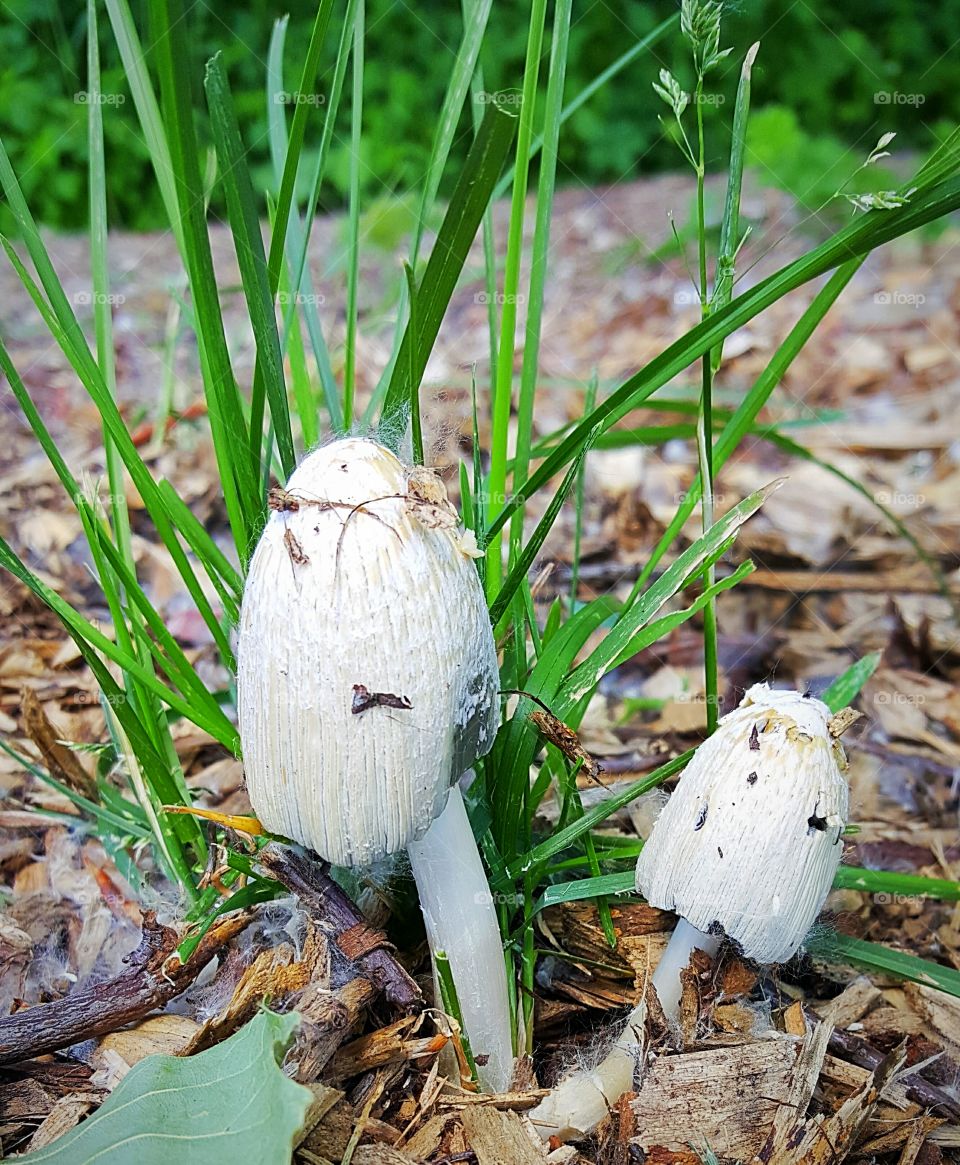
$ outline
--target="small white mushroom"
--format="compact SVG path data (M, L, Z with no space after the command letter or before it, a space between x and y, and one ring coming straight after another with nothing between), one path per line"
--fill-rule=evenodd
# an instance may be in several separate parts
M374 441L348 437L319 449L304 460L283 489L271 494L271 512L250 564L243 602L238 653L238 713L248 792L264 827L310 847L336 866L363 866L408 848L433 950L447 953L482 1084L493 1090L506 1089L513 1069L504 955L494 907L456 781L492 745L498 724L498 668L493 636L476 567L440 478L429 470L409 467Z
M677 1017L683 972L695 947L713 955L724 937L734 940L748 958L766 964L786 961L798 950L823 905L839 866L848 807L845 756L832 731L831 711L822 702L793 691L776 691L763 684L750 688L740 706L721 720L715 733L698 748L647 839L636 866L636 888L653 906L676 912L681 919L651 979L667 1017ZM637 1045L642 1041L645 1010L642 1001L631 1015L609 1055L592 1073L570 1076L530 1114L544 1136L589 1132L632 1084Z

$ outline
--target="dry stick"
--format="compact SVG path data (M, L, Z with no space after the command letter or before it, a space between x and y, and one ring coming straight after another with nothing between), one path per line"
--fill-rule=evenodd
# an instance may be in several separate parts
M157 923L154 911L148 911L144 913L141 943L128 959L129 969L113 979L80 987L64 999L37 1005L0 1019L0 1064L11 1064L61 1049L81 1041L116 1031L158 1009L186 989L223 945L246 927L251 917L247 912L233 915L208 932L187 962L181 964L174 955L181 938L176 931Z
M382 990L388 1002L405 1011L419 1010L423 1005L422 993L416 983L394 956L385 935L369 926L357 908L342 889L328 874L328 865L315 855L309 856L271 843L261 851L256 859L271 875L299 897L303 905L312 913L329 924L335 933L337 945L346 957L357 964L374 985Z

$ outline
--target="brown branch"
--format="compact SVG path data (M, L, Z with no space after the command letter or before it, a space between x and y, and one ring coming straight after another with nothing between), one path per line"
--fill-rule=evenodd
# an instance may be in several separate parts
M298 896L308 910L328 923L333 931L339 948L346 957L357 964L368 979L383 992L389 1002L405 1011L419 1010L423 1005L422 993L416 983L395 957L385 935L369 927L361 913L338 884L329 876L327 864L317 857L302 854L276 844L270 844L261 851L257 859L271 875Z
M129 968L114 979L82 986L62 1000L39 1004L0 1019L0 1064L10 1064L58 1050L78 1042L115 1031L162 1007L188 987L217 951L249 923L250 914L236 913L209 930L186 963L181 964L174 953L181 939L177 932L156 922L155 913L144 912L141 943L128 958Z

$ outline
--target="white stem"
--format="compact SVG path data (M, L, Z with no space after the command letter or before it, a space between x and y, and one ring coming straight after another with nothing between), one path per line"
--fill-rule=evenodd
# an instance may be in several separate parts
M502 941L492 897L459 788L452 787L446 807L421 840L407 847L431 949L447 953L456 989L464 1027L474 1056L486 1059L477 1069L482 1088L493 1093L507 1091L514 1071L506 972Z
M624 1092L633 1088L638 1048L642 1045L646 1012L645 1000L641 1000L628 1017L623 1029L607 1056L591 1071L574 1072L564 1080L528 1115L544 1140L554 1135L564 1140L578 1139L590 1133ZM692 950L701 949L712 955L719 948L719 940L698 930L681 918L653 974L652 981L666 1016L674 1022L678 1019L681 990L680 972L688 965Z

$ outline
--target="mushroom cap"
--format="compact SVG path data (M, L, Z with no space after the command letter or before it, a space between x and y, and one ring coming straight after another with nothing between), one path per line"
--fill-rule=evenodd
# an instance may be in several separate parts
M394 454L371 440L345 437L309 454L273 499L271 512L250 564L242 605L238 650L238 714L248 790L253 808L266 828L305 844L336 865L365 865L403 849L423 834L445 806L451 784L492 746L498 723L498 671L495 647L482 588L470 552L439 477L422 468L407 468Z
M653 906L673 911L704 932L725 934L738 942L745 955L761 963L783 963L797 951L818 914L831 887L843 851L842 837L849 809L843 749L827 732L831 713L824 703L794 691L777 691L762 683L748 690L740 706L720 720L717 730L698 748L646 841L636 868L636 888Z

